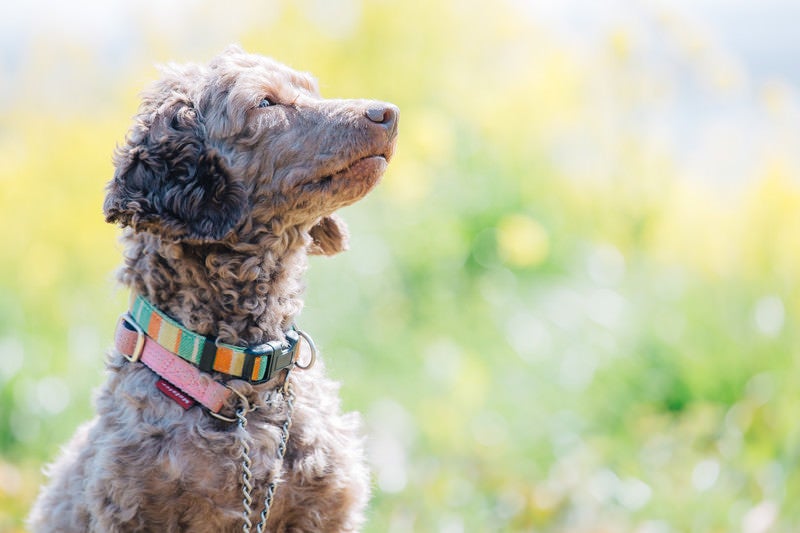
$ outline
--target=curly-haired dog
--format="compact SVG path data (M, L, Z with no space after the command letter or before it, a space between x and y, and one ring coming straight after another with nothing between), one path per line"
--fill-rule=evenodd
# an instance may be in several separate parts
M106 220L124 225L125 261L119 279L132 289L132 308L118 326L116 345L107 359L108 379L96 398L98 417L80 428L49 472L51 479L34 506L28 523L34 531L96 532L157 531L221 532L247 530L245 515L256 527L266 503L271 503L267 531L358 531L370 490L356 414L341 414L336 384L325 377L320 363L306 371L313 350L293 324L302 307L302 278L309 254L334 254L346 248L347 229L333 212L364 197L377 184L393 152L397 131L398 109L377 101L321 99L314 79L275 62L232 47L206 65L171 65L147 92L124 145L115 153L115 175L108 187L104 208ZM281 443L288 426L288 444Z

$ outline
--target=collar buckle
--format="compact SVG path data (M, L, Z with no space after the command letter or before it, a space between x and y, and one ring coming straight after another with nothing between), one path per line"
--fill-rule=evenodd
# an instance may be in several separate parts
M260 359L265 366L265 370L261 379L248 379L252 384L260 384L271 380L281 371L293 366L295 353L298 346L298 335L292 328L285 333L286 337L286 342L274 341L270 341L264 344L245 349L245 353L247 357L244 374L249 376L252 372L253 365L256 358Z

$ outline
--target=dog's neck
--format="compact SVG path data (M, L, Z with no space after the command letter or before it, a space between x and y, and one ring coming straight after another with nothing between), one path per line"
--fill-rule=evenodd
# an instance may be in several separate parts
M154 235L127 230L122 239L126 246L124 264L119 275L121 281L150 300L155 305L190 329L204 335L218 337L221 342L240 345L253 345L284 338L284 331L290 327L303 305L301 297L304 287L302 278L307 266L306 242L300 233L278 236L266 233L249 241L225 244L191 244L167 242Z

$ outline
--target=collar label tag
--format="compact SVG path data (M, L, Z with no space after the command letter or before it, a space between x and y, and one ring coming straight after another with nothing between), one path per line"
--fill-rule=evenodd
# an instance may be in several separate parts
M159 379L156 384L156 387L165 395L180 405L185 410L187 410L195 404L195 400L167 381L163 379Z

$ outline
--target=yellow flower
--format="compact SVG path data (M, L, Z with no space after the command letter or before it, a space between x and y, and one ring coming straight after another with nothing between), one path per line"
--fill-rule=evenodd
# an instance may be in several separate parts
M549 238L545 229L535 220L528 216L520 214L512 214L503 218L498 225L497 232L497 238L498 252L503 261L511 266L518 267L532 267L540 264L549 256Z

